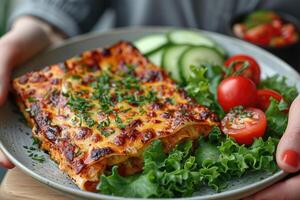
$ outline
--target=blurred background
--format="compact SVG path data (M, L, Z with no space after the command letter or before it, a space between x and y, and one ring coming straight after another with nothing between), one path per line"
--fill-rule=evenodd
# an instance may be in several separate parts
M6 28L8 17L15 6L21 2L23 0L1 0L0 3L0 36L4 34L6 30Z

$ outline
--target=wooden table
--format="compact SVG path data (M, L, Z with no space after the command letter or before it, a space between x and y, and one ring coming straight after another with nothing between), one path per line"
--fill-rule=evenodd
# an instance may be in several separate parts
M0 200L72 200L71 198L67 197L60 192L56 191L53 189L39 182L27 175L20 171L20 170L16 168L8 171L5 176L0 187Z

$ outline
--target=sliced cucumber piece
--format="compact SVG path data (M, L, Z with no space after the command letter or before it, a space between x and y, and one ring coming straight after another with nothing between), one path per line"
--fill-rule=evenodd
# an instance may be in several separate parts
M199 66L203 64L209 63L210 64L222 65L224 61L224 57L214 48L205 46L199 46L195 47L191 47L182 53L182 54L179 60L180 70L180 74L183 80L187 81L191 73L190 66L192 65Z
M150 54L159 49L163 46L167 44L168 40L166 36L162 34L155 34L157 35L152 35L146 36L134 42L134 45L144 54Z
M215 47L218 52L224 57L226 57L226 52L224 48L216 44Z
M170 42L174 44L183 44L197 46L202 46L202 45L206 46L215 47L217 51L219 51L220 54L225 57L226 53L224 49L217 44L212 40L204 35L200 33L195 31L185 30L178 30L167 33L167 36Z
M152 53L147 55L148 59L153 63L156 65L161 67L162 65L162 58L166 48L164 47L162 48L161 48L156 51L152 52Z
M170 42L175 44L179 44L198 45L202 45L211 46L215 46L214 42L213 41L202 34L194 31L184 30L177 30L175 31L169 32L167 36Z
M162 66L170 73L172 78L176 81L178 82L182 82L182 80L179 71L180 71L179 66L179 59L181 55L184 51L190 47L189 45L174 45L167 47L162 57Z

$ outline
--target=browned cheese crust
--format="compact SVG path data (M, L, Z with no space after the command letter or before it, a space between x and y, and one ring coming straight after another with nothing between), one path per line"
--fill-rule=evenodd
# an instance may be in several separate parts
M154 140L160 139L163 143L166 153L181 141L188 138L196 139L202 134L207 134L213 126L218 125L218 119L210 110L196 103L185 94L170 78L166 72L148 61L137 49L127 42L120 42L108 48L83 52L80 56L71 58L62 63L46 67L40 71L27 73L13 81L13 87L17 96L17 101L22 111L33 128L33 136L41 141L41 148L49 152L52 159L59 163L59 168L68 174L81 189L85 190L94 191L100 176L104 171L114 165L119 165L119 170L122 175L129 175L142 170L142 155L145 148Z

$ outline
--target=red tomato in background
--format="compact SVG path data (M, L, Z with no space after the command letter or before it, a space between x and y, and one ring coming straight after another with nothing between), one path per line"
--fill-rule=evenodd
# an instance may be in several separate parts
M296 32L295 26L291 24L287 24L283 26L281 30L282 31L282 35L285 40L286 43L289 44L296 42L298 39L298 34Z
M270 24L262 24L250 29L245 33L244 38L244 39L249 41L255 44L266 46L270 44L269 43L271 39L273 36L273 26Z
M266 117L263 111L260 110L256 108L247 108L243 110L241 110L236 112L232 111L227 114L221 122L221 128L223 132L223 133L227 134L232 138L233 138L240 144L244 144L249 145L253 143L254 138L258 138L263 136L265 132L267 125Z
M280 19L276 19L271 22L273 29L273 37L280 36L281 34L281 29L283 25L283 23Z
M243 62L247 61L249 64L248 68L243 71L240 75L241 75L250 79L257 85L259 84L260 80L261 71L259 66L257 62L251 57L247 55L238 54L229 58L225 61L224 65L228 67L234 62L241 62L236 64L235 63L233 70L236 71L241 68L243 64L242 62Z
M275 29L279 29L280 31L281 27L282 29L283 23L280 19L275 19L272 21L272 25Z
M273 90L269 89L262 89L257 91L257 107L265 111L269 107L270 103L270 97L272 97L278 101L281 101L283 98L279 93Z
M256 102L256 86L253 81L249 79L242 76L233 76L222 80L217 89L217 96L219 104L221 105L224 110L224 111L228 112L231 108L238 106L245 106L243 107L255 106Z

